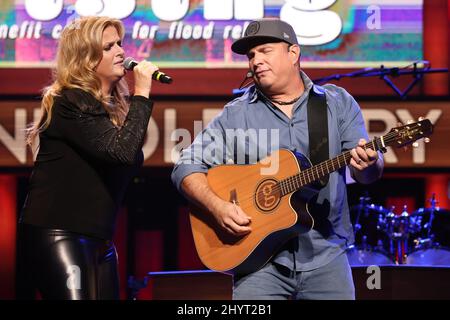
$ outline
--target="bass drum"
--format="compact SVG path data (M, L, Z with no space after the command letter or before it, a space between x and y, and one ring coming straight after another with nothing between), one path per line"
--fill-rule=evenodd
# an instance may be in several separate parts
M438 247L436 248L432 248L415 250L411 254L407 256L406 263L410 265L429 266L445 266L450 267L450 248Z
M376 266L385 265L392 265L393 261L389 257L388 255L381 251L370 249L365 249L356 247L352 247L347 250L347 255L350 266L363 266L378 265Z

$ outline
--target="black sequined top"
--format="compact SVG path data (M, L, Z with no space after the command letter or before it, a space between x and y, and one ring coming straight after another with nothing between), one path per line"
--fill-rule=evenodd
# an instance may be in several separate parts
M55 98L50 126L40 134L40 147L31 176L28 195L23 208L20 222L50 228L67 230L104 239L111 239L114 232L117 212L121 203L127 184L143 161L142 147L153 105L149 99L141 96L130 97L130 108L124 125L120 128L114 126L101 103L90 94L79 89L69 89L62 92L61 96Z

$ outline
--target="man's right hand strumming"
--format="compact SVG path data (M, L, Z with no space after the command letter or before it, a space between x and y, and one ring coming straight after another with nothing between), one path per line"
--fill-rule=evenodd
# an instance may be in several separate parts
M183 179L181 186L184 192L192 201L208 210L213 216L220 227L231 235L238 236L243 236L251 232L251 227L249 226L251 222L251 217L247 216L241 208L235 203L225 201L218 197L209 187L205 174L201 173L193 173Z

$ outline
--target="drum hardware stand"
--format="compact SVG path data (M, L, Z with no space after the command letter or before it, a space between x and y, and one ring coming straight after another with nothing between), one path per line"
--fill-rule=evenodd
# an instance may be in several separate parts
M369 248L368 244L367 243L367 236L365 235L363 236L362 237L361 243L362 242L361 246L363 250L368 250Z
M419 238L414 240L415 247L413 248L418 249L430 248L433 246L434 240L434 235L432 235L428 238L422 239Z
M427 224L427 229L428 227L427 234L428 238L432 237L431 236L432 225L433 223L434 217L434 213L436 209L436 204L439 202L437 202L435 197L435 193L433 193L432 196L431 200L430 198L431 209L429 222Z
M398 249L400 249L401 263L404 264L406 263L407 253L409 235L410 223L410 216L407 210L407 206L405 205L404 204L404 209L400 216L401 222L401 229L402 237L400 243L401 247Z
M397 265L406 263L407 255L406 249L408 245L410 217L407 211L407 207L408 206L404 205L403 212L397 216L393 211L395 207L393 205L391 208L390 213L386 216L388 220L386 224L388 228L388 235L390 239L390 252L395 264Z
M148 277L145 277L141 280L137 279L133 276L131 274L128 279L129 299L130 300L137 300L137 296L140 290L147 287L148 281Z
M364 214L366 218L368 214L367 202L370 201L370 197L367 197L367 193L365 196L359 198L359 200L360 200L354 225L354 236L356 239L356 233L360 231L362 227L359 221L360 219L361 213L363 209L361 208L364 208Z
M435 242L435 237L433 233L432 235L432 230L433 222L436 210L440 210L438 206L435 205L439 203L440 202L436 201L435 193L433 193L431 199L429 200L431 205L430 210L430 214L429 221L425 224L426 234L426 238L423 239L419 237L419 238L414 240L415 248L416 249L418 249L431 248L435 246L439 246L439 243Z

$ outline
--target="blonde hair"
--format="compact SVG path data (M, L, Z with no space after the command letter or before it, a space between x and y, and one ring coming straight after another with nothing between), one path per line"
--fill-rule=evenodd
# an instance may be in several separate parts
M122 22L119 20L106 17L86 17L74 20L66 26L62 32L57 51L56 67L53 71L53 76L54 82L43 90L43 96L41 104L42 115L39 121L31 125L27 131L27 143L31 146L35 138L48 127L51 121L54 98L59 95L63 89L79 88L90 93L98 100L102 102L103 106L109 115L114 124L118 126L122 126L129 108L126 98L129 94L126 80L123 78L117 83L112 92L112 96L103 96L101 88L101 82L95 71L103 56L103 33L106 28L111 26L115 27L121 39L123 39L125 31ZM111 97L116 103L116 107L111 107Z

